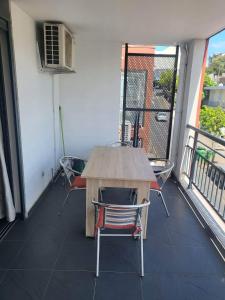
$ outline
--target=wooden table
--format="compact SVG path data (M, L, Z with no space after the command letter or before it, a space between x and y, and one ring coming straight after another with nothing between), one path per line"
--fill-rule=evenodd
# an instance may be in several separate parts
M129 188L133 188L137 189L137 202L140 203L145 198L149 198L150 181L156 181L156 179L147 157L143 149L139 148L119 147L97 147L93 149L81 177L85 177L87 181L86 200L86 236L94 236L94 207L92 203L92 199L98 200L99 188L108 187ZM145 208L142 215L142 221L144 236L146 239L147 221L148 212Z

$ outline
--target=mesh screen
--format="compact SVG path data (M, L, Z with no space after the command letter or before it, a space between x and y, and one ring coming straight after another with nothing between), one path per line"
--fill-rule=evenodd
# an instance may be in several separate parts
M129 108L136 108L159 109L170 109L172 100L172 92L173 80L175 57L136 56L128 56L127 76L126 107Z
M130 122L131 126L129 126L130 130L130 140L134 142L136 131L138 131L138 146L143 147L148 154L152 158L166 158L167 150L168 136L169 126L170 112L142 112L126 111L126 117L127 123ZM139 118L138 127L136 124L138 117L139 113Z
M144 147L150 158L166 158L167 154L170 124L170 115L172 112L173 90L175 66L175 56L140 55L134 54L136 55L128 54L127 75L126 102L125 116L126 126L126 139L131 142L135 140L139 147Z

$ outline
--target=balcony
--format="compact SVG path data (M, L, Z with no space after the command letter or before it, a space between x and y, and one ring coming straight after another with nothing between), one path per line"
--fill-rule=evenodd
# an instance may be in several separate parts
M144 244L145 266L145 276L142 280L139 276L140 266L137 253L139 245L138 241L128 238L103 238L100 260L100 277L95 279L96 244L94 239L88 239L84 237L85 223L85 191L76 191L70 194L68 201L62 211L62 203L65 196L65 191L60 178L57 182L52 183L31 215L26 221L17 221L0 245L0 287L1 299L55 299L96 299L149 299L150 295L152 299L223 299L225 283L225 267L224 262L211 241L206 231L198 221L183 194L175 182L171 180L167 183L165 193L171 216L166 218L164 209L156 194L152 193L148 227L148 237ZM109 189L103 192L105 197L109 202L113 199L128 198L127 192Z
M186 6L178 0L138 1L103 1L12 0L1 0L0 5L0 126L0 199L0 300L23 299L86 299L142 299L174 299L224 299L225 281L224 247L225 243L224 142L197 129L198 125L204 69L206 65L208 38L224 26L225 1L190 0ZM149 159L166 158L174 162L173 176L166 184L164 194L171 216L167 217L158 196L151 191L147 238L144 242L145 277L140 279L139 242L133 239L105 238L102 243L100 263L100 278L95 278L96 244L94 238L85 238L85 191L73 191L64 207L65 191L60 173L59 159L65 154L87 159L95 146L104 146L116 142L119 138L126 139L135 147L143 147ZM76 52L69 44L67 53L70 61L75 60L75 73L63 73L61 68L50 71L44 63L43 23L57 21L64 24L75 37ZM128 191L105 189L103 195L106 201L128 199ZM62 56L55 52L62 50L53 38L56 61ZM169 74L169 83L163 85L160 80L161 74ZM224 149L212 147L211 140L220 145ZM149 186L146 180L145 190L147 195ZM46 43L46 51L50 51Z

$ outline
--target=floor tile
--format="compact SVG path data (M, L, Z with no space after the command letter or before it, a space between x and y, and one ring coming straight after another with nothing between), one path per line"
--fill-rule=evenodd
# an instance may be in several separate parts
M31 236L35 229L36 224L31 217L30 219L24 220L18 220L8 233L4 238L4 240L13 241L23 241L27 239Z
M48 282L50 276L50 272L44 271L37 271L11 270L7 272L7 273L3 281L0 286L0 300L10 300L14 299L19 300L37 300L42 299L43 294Z
M75 220L72 222L71 222L69 227L66 233L66 237L65 241L68 242L80 242L82 243L86 241L87 239L85 235L85 223L83 219L83 221Z
M143 300L172 300L176 299L183 300L220 300L224 299L225 281L225 276L211 275L200 275L188 274L186 275L181 273L173 274L160 274L154 273L152 274L146 274L142 281L143 293Z
M213 245L206 247L190 247L176 246L176 255L177 257L176 262L176 266L175 268L177 272L191 273L198 274L225 274L225 264L222 259L217 252Z
M103 201L107 203L116 204L130 204L130 189L112 188L107 188L102 192L103 196Z
M102 237L100 252L100 270L105 271L128 272L133 272L140 273L140 266L139 262L140 258L140 255L137 250L137 245L138 241L134 240L133 238L125 237Z
M0 269L0 284L4 278L5 274L6 274L7 270L3 269Z
M165 245L172 245L172 242L170 234L169 235L167 220L164 220L168 218L165 216L159 216L158 219L154 218L151 218L151 215L149 218L147 230L147 240L150 240L154 238L154 243L159 242L159 243L163 243Z
M162 293L163 299L167 300L172 299L178 298L179 299L190 300L194 299L199 300L220 300L224 299L225 283L225 277L213 276L197 276L193 275L183 276L179 274L174 275L169 277L162 276Z
M159 274L158 273L154 273L148 274L150 273L145 273L145 275L142 279L141 284L142 284L142 288L143 300L150 300L148 299L155 300L163 300L162 298L161 283L161 279ZM171 300L175 300L178 298L173 298L175 299L171 299ZM179 300L181 300L180 298Z
M5 269L9 268L11 265L13 261L17 256L24 243L21 241L4 241L4 240L0 242L0 268Z
M122 300L128 299L131 300L141 300L141 287L140 278L137 274L125 273L115 273L101 272L99 278L97 278L96 283L95 297L94 300Z
M180 246L178 245L185 246L207 246L211 243L206 233L199 223L195 222L195 223L189 221L185 221L185 218L178 220L170 220L173 222L169 222L167 226L167 229L169 233L171 239L171 243L176 246Z
M60 243L64 238L67 231L67 226L65 226L60 217L54 216L47 221L47 220L44 221L40 219L37 223L37 225L35 228L34 232L29 236L29 240L45 241L46 240L50 239L56 243Z
M91 239L85 239L85 241L81 243L82 242L65 242L58 260L56 265L56 269L59 270L85 270L94 271L95 269L96 257L95 252L96 254L95 240Z
M88 272L64 271L55 271L53 275L47 290L45 297L46 300L60 300L64 299L69 300L73 300L77 299L82 300L92 300L94 292L94 279L95 281L94 273Z
M144 242L144 259L145 271L146 273L159 272L176 272L178 268L177 265L177 255L176 248L173 246L169 246L165 245L162 243L160 244L157 239L156 241L153 237Z
M48 240L37 241L31 240L27 241L21 251L12 265L12 268L19 269L48 269L52 268L56 260L58 254L60 250L59 244L52 240L48 239Z

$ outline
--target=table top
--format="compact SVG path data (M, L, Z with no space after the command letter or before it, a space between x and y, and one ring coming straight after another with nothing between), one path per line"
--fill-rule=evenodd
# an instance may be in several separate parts
M85 178L100 179L129 180L130 181L157 181L155 176L152 168L149 163L148 158L146 154L142 148L119 147L95 147L92 151L84 170L81 176Z

